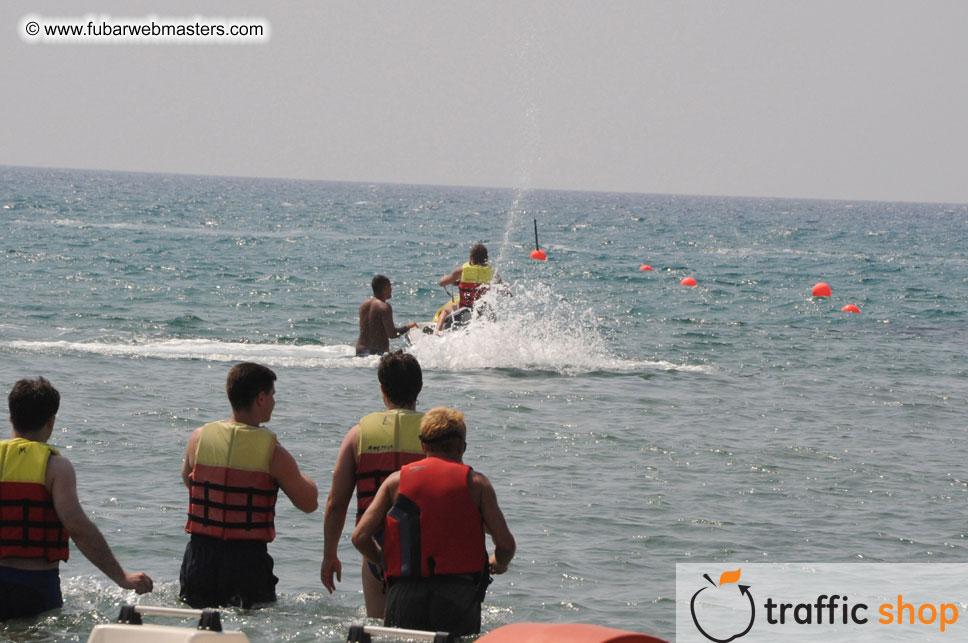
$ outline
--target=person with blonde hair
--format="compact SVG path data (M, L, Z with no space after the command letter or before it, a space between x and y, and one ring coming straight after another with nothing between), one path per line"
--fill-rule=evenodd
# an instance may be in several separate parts
M497 501L495 490L487 477L461 462L466 446L466 426L462 412L438 406L425 414L420 426L420 438L424 459L406 465L386 479L353 532L352 542L368 561L380 567L389 586L384 622L388 626L446 632L459 636L480 633L481 604L490 580L489 573L504 574L515 552L516 544ZM493 554L487 555L484 532L490 533L495 548ZM382 528L384 532L382 546L373 536Z

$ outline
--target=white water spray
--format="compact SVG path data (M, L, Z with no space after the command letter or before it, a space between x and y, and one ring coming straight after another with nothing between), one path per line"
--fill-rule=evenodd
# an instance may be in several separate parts
M506 295L495 289L482 297L478 305L487 305L495 312L495 320L477 317L465 328L439 335L417 335L411 350L425 369L461 371L479 369L511 369L527 371L542 371L568 375L599 371L612 372L634 372L649 368L667 368L657 363L629 360L618 357L609 350L593 309L568 302L551 287L544 284L525 284L519 282L509 287Z

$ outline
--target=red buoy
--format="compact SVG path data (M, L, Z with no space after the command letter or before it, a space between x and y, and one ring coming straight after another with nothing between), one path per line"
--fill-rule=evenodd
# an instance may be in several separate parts
M538 241L537 221L534 219L535 248L535 250L530 253L530 257L537 260L544 261L547 259L546 253L542 250L540 248Z
M681 285L686 286L693 287L697 286L697 282L694 278L690 276L685 278L680 281Z
M638 269L641 271L653 271L653 269L650 265L644 264Z
M859 309L856 305L850 304L844 306L841 310L844 312L860 313Z
M813 287L812 292L812 296L817 297L830 297L832 293L829 285L823 282L819 282Z

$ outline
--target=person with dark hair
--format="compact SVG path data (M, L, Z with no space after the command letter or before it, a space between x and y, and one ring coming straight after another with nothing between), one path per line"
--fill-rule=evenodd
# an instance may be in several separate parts
M278 580L273 574L273 561L266 547L275 537L274 515L278 489L282 489L296 508L308 514L318 507L318 491L315 482L300 471L294 458L262 424L269 421L275 405L275 373L264 365L241 363L232 368L227 376L226 391L233 411L229 420L209 423L195 430L189 439L181 474L189 493L188 519L184 530L192 535L185 550L180 573L180 598L194 608L234 606L250 609L254 604L276 601L275 587Z
M243 362L230 369L226 382L226 393L232 410L244 410L249 408L258 400L260 393L271 394L274 398L274 384L277 378L275 373L267 367L256 363Z
M60 586L59 563L69 558L68 538L72 539L83 555L120 587L142 594L153 591L153 581L143 572L127 572L118 562L102 534L86 515L78 500L75 471L70 461L46 443L51 437L60 401L59 392L43 377L35 379L20 379L8 395L12 439L0 441L0 620L37 614L61 606L63 602Z
M488 252L485 245L480 243L471 247L469 261L441 278L438 282L440 286L457 285L459 293L457 299L441 309L437 314L437 332L445 329L449 325L448 318L451 314L460 309L473 310L480 297L486 293L491 282L500 283L500 278L496 276L493 269L488 263Z
M331 490L326 504L324 518L324 551L320 574L322 583L331 594L335 590L334 573L337 581L341 581L342 564L338 557L338 547L347 512L355 488L357 500L357 521L370 503L384 479L403 465L421 458L422 454L419 438L420 424L423 414L416 411L417 398L422 388L422 371L416 357L399 350L382 356L377 373L385 410L367 415L348 431L341 445L333 473ZM382 618L386 599L382 579L378 569L363 560L362 579L367 616Z
M461 462L466 446L466 426L461 412L438 406L425 414L420 427L420 440L425 458L406 465L386 479L357 525L352 537L353 544L369 562L381 567L389 587L384 618L384 625L413 629L447 632L459 636L479 633L481 624L481 604L492 574L504 573L515 553L516 546L489 479ZM494 553L488 557L484 533L490 533L495 547ZM382 530L382 540L373 537Z
M376 275L371 281L372 297L361 304L359 311L359 335L356 345L356 357L385 354L389 349L389 340L405 334L408 330L417 326L417 322L410 322L398 328L394 326L392 307L387 301L392 295L392 286L390 281L385 275Z

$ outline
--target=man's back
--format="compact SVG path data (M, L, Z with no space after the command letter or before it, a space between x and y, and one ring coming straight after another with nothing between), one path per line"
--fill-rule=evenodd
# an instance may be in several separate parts
M19 438L0 441L0 497L4 498L0 509L3 525L0 529L0 564L36 568L56 569L58 560L69 560L68 536L55 511L51 494L45 485L49 458L60 453L45 443Z
M440 575L483 574L488 566L488 555L485 548L485 534L481 512L472 494L469 482L470 467L461 463L436 457L428 457L402 467L399 473L396 502L386 518L383 554L386 562L386 573L388 580L404 577L423 578Z
M389 337L386 329L387 319L392 319L392 309L389 304L374 297L372 297L359 306L359 324L360 332L356 347L356 351L367 350L386 352L389 348ZM388 324L392 327L392 321Z
M282 490L297 509L309 514L317 508L318 489L313 480L301 472L293 457L262 424L270 421L275 405L275 373L263 365L246 362L232 367L226 381L226 391L233 411L229 420L209 423L195 430L189 438L181 473L182 479L189 491L189 518L186 530L192 534L184 553L180 575L180 598L194 608L234 605L248 609L257 603L275 601L276 578L266 544L275 537L274 510L278 490Z
M358 517L363 513L379 487L389 474L400 469L404 465L423 458L419 437L421 420L424 414L414 410L402 409L392 409L386 411L371 413L361 419L358 426L356 456L355 479L358 504Z
M324 521L324 554L320 569L320 579L329 592L335 591L335 582L341 580L342 564L338 556L338 545L354 490L357 495L357 513L358 517L372 501L386 476L397 470L406 463L422 458L422 449L419 436L422 413L416 411L417 398L422 388L423 378L419 363L414 356L399 350L382 356L377 369L377 377L386 410L368 414L347 432L340 447L332 477L332 484L326 505ZM385 596L382 576L377 566L363 561L361 573L367 616L380 618L384 612Z
M190 499L186 532L229 540L252 540L270 542L275 538L274 519L278 486L271 474L271 464L276 446L276 436L268 429L230 422L213 422L202 427L197 443L195 463L190 476Z
M68 537L73 540L79 551L105 575L124 589L133 589L141 594L153 591L152 579L142 572L127 573L114 556L103 536L80 505L77 494L77 478L71 462L46 442L51 438L61 395L47 379L20 379L8 395L12 439L0 441L0 496L3 500L0 516L3 525L0 535L0 621L15 617L32 615L63 605L59 575L59 562L69 558Z

